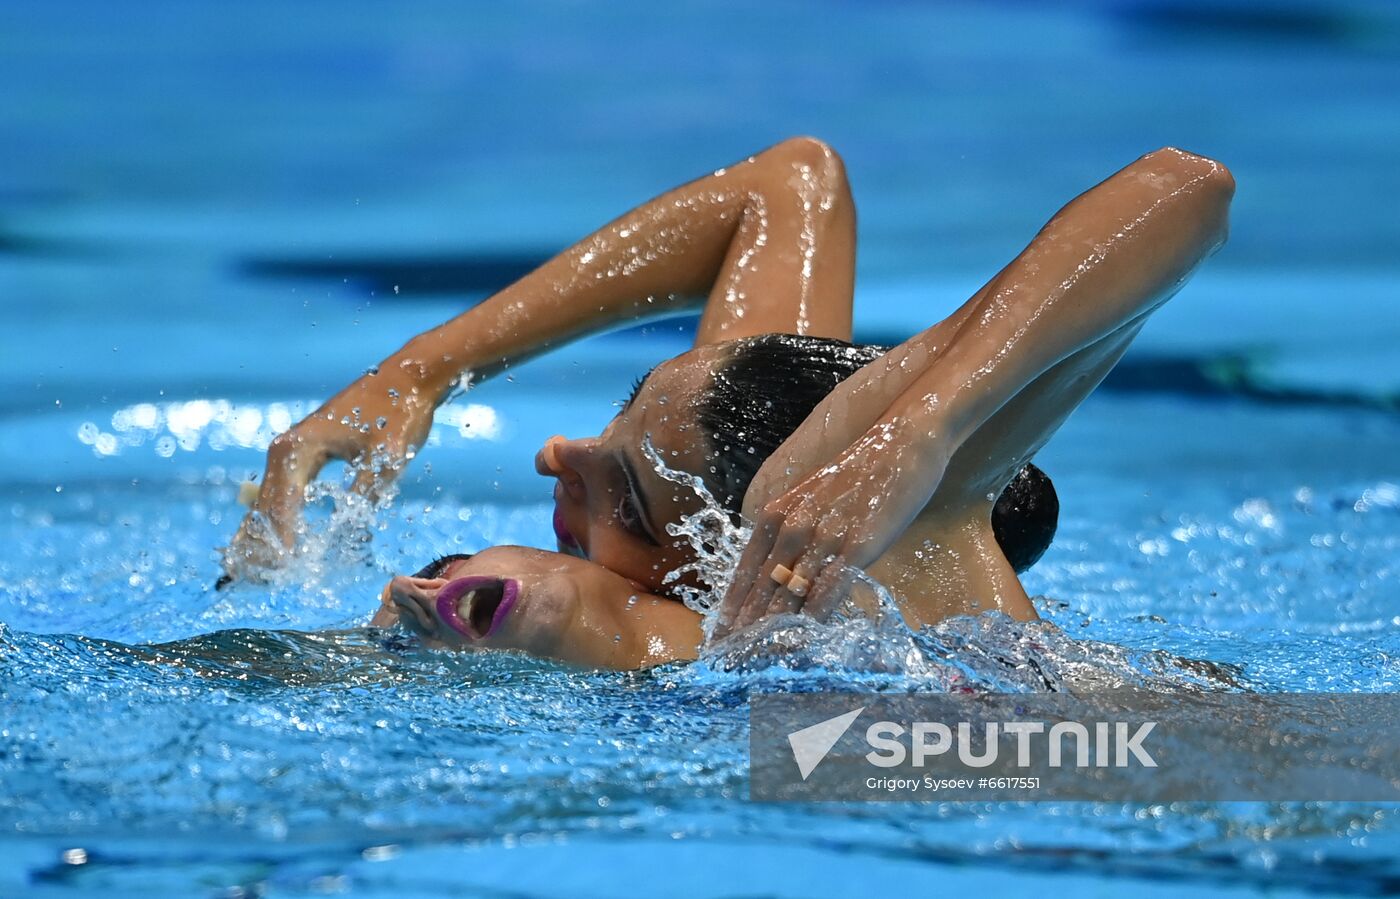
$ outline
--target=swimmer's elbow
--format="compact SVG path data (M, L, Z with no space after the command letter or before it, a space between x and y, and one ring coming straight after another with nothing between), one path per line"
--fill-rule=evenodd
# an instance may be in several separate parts
M770 151L806 164L818 170L830 166L835 166L844 170L844 164L840 156L832 146L822 139L807 135L801 135L787 138L773 147Z
M1232 200L1236 188L1234 176L1225 165L1216 162L1211 177L1212 182L1227 204Z
M1189 210L1197 226L1193 231L1200 238L1202 254L1208 255L1219 249L1228 239L1230 205L1235 192L1235 181L1228 168L1216 160L1173 147L1165 147L1143 158L1154 177L1167 173L1170 177L1165 184Z
M849 185L844 162L838 152L827 142L813 136L796 136L788 138L766 151L763 155L785 167L795 166L807 173L816 189L822 193L824 200L849 196ZM788 176L784 173L784 184L788 184Z
M1224 164L1212 158L1169 146L1155 151L1144 158L1162 162L1185 177L1202 185L1211 197L1227 206L1235 193L1235 181L1231 172Z

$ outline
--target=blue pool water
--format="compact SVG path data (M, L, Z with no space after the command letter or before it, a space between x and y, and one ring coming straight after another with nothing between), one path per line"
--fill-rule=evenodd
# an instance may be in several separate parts
M1375 894L1400 884L1396 811L1380 804L927 804L774 806L747 802L747 698L753 690L942 688L953 680L1013 691L1089 681L1175 689L1230 683L1261 691L1394 691L1400 678L1400 387L1395 146L1400 145L1400 20L1386 4L1077 3L1050 13L1020 4L864 5L551 6L479 12L420 2L387 19L358 4L300 19L272 2L152 12L17 2L0 11L0 83L7 85L0 165L0 896L138 895L849 896L922 889L1072 890L1087 895ZM1059 203L1145 150L1175 142L1226 160L1240 184L1231 245L1152 323L1119 371L1036 460L1054 477L1064 506L1057 542L1025 580L1050 625L1025 632L999 619L959 620L858 656L823 638L776 664L726 659L638 674L580 672L516 657L453 657L386 647L363 627L384 579L439 554L508 542L549 546L548 485L532 473L529 456L547 434L596 432L636 374L685 347L684 322L598 337L481 387L445 410L396 505L371 519L327 513L318 552L276 585L213 592L218 550L238 522L237 483L258 469L269 437L411 335L631 203L788 134L820 133L845 153L862 211L858 337L896 340L948 311L1018 249Z

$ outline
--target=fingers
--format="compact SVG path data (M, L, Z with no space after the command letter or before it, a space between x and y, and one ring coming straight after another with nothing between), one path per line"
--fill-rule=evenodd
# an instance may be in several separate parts
M756 523L749 542L742 554L730 586L719 606L713 636L718 639L732 632L754 585L759 582L760 577L767 577L772 573L764 564L769 556L778 533L780 521L770 515Z
M846 555L846 521L829 513L815 524L807 524L805 509L785 515L774 510L767 513L741 557L734 581L722 602L713 636L720 638L773 614L803 612L820 621L825 621L838 609L848 596L856 575Z
M785 610L786 599L778 601L778 593L783 587L780 580L784 583L791 577L790 573L784 575L785 566L771 560L763 568L767 576L757 579L741 606L734 623L734 630L743 629L769 614ZM774 558L783 557L775 551Z
M834 558L838 540L828 534L819 534L809 539L806 550L791 566L790 574L775 581L776 585L767 608L751 620L755 621L767 615L802 612L822 620L825 616L814 615L811 608L812 590ZM785 570L786 566L775 566L775 573Z
M331 455L329 450L317 451L309 447L292 430L276 437L269 447L263 482L253 509L264 516L285 548L295 546L296 533L305 499L305 487L319 472Z
M804 610L817 621L825 622L841 607L849 596L858 575L858 569L847 565L843 557L835 556L829 560L809 590Z
M811 585L811 580L807 577L795 572L785 586L786 591L791 595L799 599L805 597L808 589Z
M324 458L310 458L308 453L301 450L302 441L290 430L278 436L269 447L262 483L252 508L245 517L224 555L225 574L216 586L219 590L236 578L257 574L259 569L276 568L295 545L306 484L324 463Z
M719 637L747 626L768 613L781 582L785 583L790 575L785 571L774 572L785 562L789 563L800 554L810 537L811 529L800 512L784 514L776 510L765 513L742 557L733 583L721 607L721 617L714 634Z
M395 465L381 461L367 463L357 458L356 462L357 468L356 474L351 486L352 491L365 497L372 502L378 502L381 490L392 482L398 473Z
M374 499L386 483L392 482L413 448L425 442L432 423L432 405L411 386L401 394L391 385L402 382L363 378L343 390L290 429L277 436L268 447L265 470L252 508L225 554L226 573L233 577L256 575L259 569L277 567L297 542L307 487L330 459L348 460L355 475L351 490Z
M226 576L220 579L220 587L240 576L255 572L259 568L276 568L287 552L295 548L300 527L307 487L331 459L349 459L356 462L369 456L353 440L344 437L332 438L318 432L306 437L299 430L305 426L304 422L274 439L269 446L262 482L252 503L252 510L244 519L225 555ZM381 456L387 456L391 461L376 460L379 466L360 465L351 489L374 500L381 488L395 477L398 467L392 460L402 459L402 453L380 445Z
M720 637L747 626L767 615L802 610L809 590L830 557L839 546L840 538L828 532L820 534L803 509L784 515L770 511L745 550L733 583L721 606L720 617L713 636Z
M777 585L773 597L765 614L770 615L786 613L795 613L804 609L813 580L820 568L809 561L810 553L794 563L790 570L780 565L775 567L774 576L787 571L786 577L774 578Z
M771 570L770 578L776 586L766 614L776 614L796 611L801 606L801 597L804 593L808 582L804 577L797 576L792 570L781 564L775 564Z

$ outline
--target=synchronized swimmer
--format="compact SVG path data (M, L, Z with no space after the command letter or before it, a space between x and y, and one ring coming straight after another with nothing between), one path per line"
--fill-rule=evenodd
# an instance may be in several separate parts
M539 474L553 479L558 552L503 546L437 561L386 586L375 625L402 623L433 646L455 649L507 648L587 666L635 668L697 657L704 635L699 614L679 602L666 575L696 561L692 544L667 527L698 511L702 499L651 464L652 447L669 468L697 476L728 513L752 524L753 534L719 607L712 637L725 637L774 612L802 612L824 620L849 598L858 569L888 587L910 627L994 609L1023 620L1037 615L1017 576L1042 555L1054 535L1059 506L1051 482L1029 460L1121 357L1148 317L1225 241L1234 180L1218 162L1171 148L1146 155L1061 208L1013 261L950 316L893 348L850 344L856 243L854 204L840 157L820 140L798 137L669 192L623 215L480 304L417 337L273 442L256 502L224 555L229 577L249 577L285 558L294 545L306 486L330 458L357 467L356 489L370 494L395 475L425 441L434 412L467 372L474 382L569 341L649 317L701 309L695 348L652 369L601 435L582 439L551 438L534 460Z

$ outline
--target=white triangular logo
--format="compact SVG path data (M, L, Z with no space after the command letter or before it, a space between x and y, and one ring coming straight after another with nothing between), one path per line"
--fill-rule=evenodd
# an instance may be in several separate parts
M815 768L825 757L863 711L865 707L860 707L855 710L788 734L788 739L801 776L804 782Z

